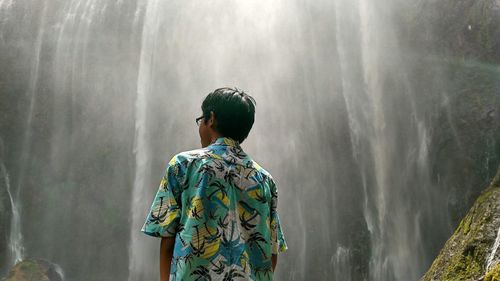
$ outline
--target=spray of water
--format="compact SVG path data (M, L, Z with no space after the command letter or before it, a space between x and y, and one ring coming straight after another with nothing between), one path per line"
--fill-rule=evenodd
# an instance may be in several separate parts
M282 0L146 1L24 1L0 0L0 58L14 69L3 69L1 87L8 90L7 105L19 102L21 110L8 118L22 121L15 131L19 138L14 160L3 162L0 172L12 206L11 241L12 262L23 257L23 246L29 255L41 256L61 264L68 279L86 278L85 273L92 272L92 279L152 280L157 277L157 241L140 233L161 168L171 153L196 147L200 143L192 119L198 115L203 95L220 86L237 86L249 91L258 101L256 123L244 148L278 178L281 188L281 214L290 248L276 274L278 280L326 279L327 274L338 280L362 279L353 269L363 263L363 277L374 281L417 280L435 256L435 247L451 230L446 204L450 195L445 192L438 174L438 187L429 178L428 170L432 172L429 144L436 140L428 114L442 116L425 101L431 96L446 93L448 81L429 81L428 92L420 92L420 82L409 82L411 64L408 53L400 47L393 16L399 14L394 1L343 0L327 1ZM453 120L453 98L443 94L444 106L452 132L451 138L459 138ZM498 236L489 259L498 254ZM482 69L498 72L498 66L483 65ZM25 216L31 219L20 230L20 219ZM433 63L449 65L453 60ZM72 231L69 236L60 234L68 229Z

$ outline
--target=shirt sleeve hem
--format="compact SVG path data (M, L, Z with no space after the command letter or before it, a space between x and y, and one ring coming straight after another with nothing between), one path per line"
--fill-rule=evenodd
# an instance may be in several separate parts
M166 231L162 233L161 233L157 231L149 231L143 228L141 231L142 232L147 235L150 236L160 238L164 238L175 237L176 235L177 234L171 233L170 233Z

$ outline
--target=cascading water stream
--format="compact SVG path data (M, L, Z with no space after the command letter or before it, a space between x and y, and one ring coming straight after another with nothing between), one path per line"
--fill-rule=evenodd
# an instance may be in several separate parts
M135 106L135 134L133 151L135 156L135 168L134 183L132 193L131 211L132 223L129 248L129 281L137 281L142 280L147 276L148 260L143 257L144 250L146 246L143 239L143 235L140 231L143 222L145 214L136 210L146 210L149 198L146 198L147 188L145 185L145 179L147 171L150 165L150 157L147 140L148 135L146 122L147 114L147 98L150 93L153 82L152 74L154 67L155 60L154 53L156 51L155 44L158 27L158 0L147 1L145 13L145 21L143 27L142 38L137 87L137 94Z
M54 264L55 270L57 274L58 274L60 278L61 276L61 281L64 281L65 280L65 276L64 271L60 265L58 264Z
M352 261L350 259L351 254L349 249L345 248L341 246L337 246L337 249L335 253L332 257L329 264L334 270L335 274L334 280L352 280L350 272L350 266Z
M10 182L9 175L5 166L3 162L0 162L0 170L3 181L4 182L9 199L12 211L10 226L9 245L11 257L9 264L12 265L22 260L24 256L23 239L21 231L21 224L19 208L17 202L12 195Z
M456 81L446 75L420 76L419 72L435 69L413 59L418 53L408 49L408 39L401 35L407 12L399 1L340 0L330 1L279 0L275 1L216 0L212 1L110 1L84 0L28 1L0 0L0 65L1 118L0 135L9 153L2 154L0 166L1 184L7 187L0 194L12 216L1 228L10 244L4 247L12 264L26 256L40 257L61 265L68 280L151 280L157 277L158 240L144 235L140 230L167 157L178 151L199 147L199 135L192 119L198 116L203 95L219 86L238 86L252 94L257 100L256 121L244 149L274 175L280 183L280 208L286 238L292 247L283 257L275 277L281 280L369 280L378 281L417 280L430 264L443 241L453 229L452 215L457 215L464 198L456 195L459 190L479 189L472 180L463 189L457 188L462 184L450 181L461 166L448 160L449 153L463 153L468 144L455 119L465 106L453 96ZM491 268L500 249L500 229L486 264ZM435 149L455 142L461 143L454 151ZM492 157L480 169L488 174L496 158ZM492 131L487 151L493 151L496 143ZM452 129L450 134L440 132L440 127ZM423 86L421 77L430 79Z
M500 246L500 228L499 226L497 233L496 238L493 244L489 255L487 259L486 260L486 272L488 272L490 270L497 253L498 250Z
M20 159L19 170L19 174L23 175L26 171L30 155L30 149L32 137L32 129L33 115L37 93L37 89L39 76L40 59L42 46L42 42L45 32L44 28L46 17L46 11L47 5L45 4L42 9L38 28L34 45L34 54L31 61L32 66L26 94L30 99L25 132ZM10 263L14 264L20 261L24 258L24 251L23 238L21 226L21 219L20 194L24 181L24 176L20 177L17 182L17 187L13 196L7 171L4 163L1 163L1 169L4 176L12 208L12 218L10 232L10 247L12 255ZM6 4L7 8L14 3L11 1ZM5 4L3 1L0 5L1 8Z
M414 173L421 175L420 179L423 185L430 185L427 174L429 138L426 125L418 114L411 88L406 81L406 68L400 57L397 38L389 16L391 7L377 4L365 0L355 1L336 0L335 4L337 12L336 32L340 63L343 94L346 102L352 146L353 158L358 163L363 193L363 212L367 228L370 234L371 250L369 273L369 280L412 280L420 277L417 268L425 266L421 263L421 246L422 241L421 224L422 213L432 213L433 208L430 203L413 206L412 199L429 203L433 195L427 191L416 193L416 197L408 197L404 194L411 191L412 182L408 180ZM392 102L399 107L408 109L408 115L401 115L387 104L387 77L398 77L400 86L398 94L391 96ZM396 134L397 130L403 130L394 119L407 119L404 131L409 138ZM397 142L404 143L399 151L395 148ZM394 170L400 170L401 175L394 174ZM391 61L385 58L390 53Z

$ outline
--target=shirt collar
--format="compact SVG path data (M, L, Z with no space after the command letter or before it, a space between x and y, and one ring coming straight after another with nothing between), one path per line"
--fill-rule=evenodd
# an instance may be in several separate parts
M219 145L235 147L240 147L240 146L239 142L231 138L225 137L220 137L216 139L211 145Z

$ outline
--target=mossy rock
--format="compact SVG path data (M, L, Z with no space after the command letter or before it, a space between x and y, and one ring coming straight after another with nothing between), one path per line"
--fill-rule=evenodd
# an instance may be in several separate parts
M57 271L57 266L53 264L48 261L40 259L25 259L25 260L18 262L11 270L9 274L6 278L2 279L2 281L30 281L34 280L39 281L63 281L61 274Z
M500 167L496 175L487 189L483 191L453 234L446 243L426 274L422 277L421 281L443 280L441 281L470 280L487 280L485 276L491 276L489 280L497 280L498 272L498 265L486 275L486 262L490 254L500 226Z
M496 264L485 276L483 281L500 281L500 263Z

